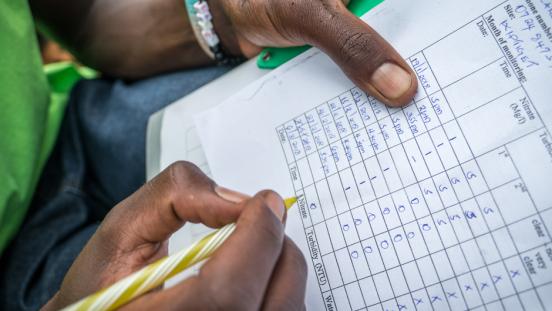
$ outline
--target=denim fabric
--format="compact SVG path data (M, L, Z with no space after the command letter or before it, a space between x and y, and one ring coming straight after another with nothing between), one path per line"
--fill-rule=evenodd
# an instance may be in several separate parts
M145 136L148 117L153 113L227 71L227 67L214 67L170 74L130 84L121 81L104 79L81 81L73 89L66 113L55 148L46 165L25 221L18 234L0 259L0 310L38 310L58 290L65 273L111 207L129 195L145 182Z

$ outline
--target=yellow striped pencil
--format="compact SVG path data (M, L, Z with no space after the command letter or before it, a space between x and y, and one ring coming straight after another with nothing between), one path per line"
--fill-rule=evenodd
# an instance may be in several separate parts
M63 309L65 311L93 310L98 311L113 310L127 303L137 297L161 285L168 279L172 277L197 263L202 261L209 257L228 237L235 229L235 224L229 224L207 235L186 249L161 259L122 279L112 285L97 292ZM298 200L295 196L284 200L285 207L288 209Z

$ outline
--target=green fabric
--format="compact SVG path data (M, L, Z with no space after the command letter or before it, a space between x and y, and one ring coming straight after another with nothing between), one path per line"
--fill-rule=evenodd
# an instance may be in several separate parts
M274 69L310 48L310 46L297 46L299 47L281 48L265 48L259 55L257 59L257 67L264 69ZM367 12L382 2L384 0L351 0L348 7L351 12L357 16L360 16Z
M44 140L43 154L39 160L39 164L46 160L55 142L64 113L70 92L76 82L83 78L89 79L98 76L95 71L86 67L77 67L73 62L60 62L51 64L45 65L43 69L47 79L50 89L50 98L48 116Z
M33 20L26 0L0 1L0 133L0 255L17 231L24 217L42 169L54 144L65 107L68 92L79 75L74 75L77 70L70 64L50 66L48 79L43 70ZM54 84L51 93L48 81ZM72 73L70 67L74 68Z

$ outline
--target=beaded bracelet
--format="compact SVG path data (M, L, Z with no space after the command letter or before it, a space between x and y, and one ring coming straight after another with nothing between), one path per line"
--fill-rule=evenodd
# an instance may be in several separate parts
M226 53L222 47L220 40L213 27L212 18L207 1L203 0L185 0L186 6L194 33L201 47L209 57L215 60L218 65L232 65L240 63L245 59L240 56L231 56Z

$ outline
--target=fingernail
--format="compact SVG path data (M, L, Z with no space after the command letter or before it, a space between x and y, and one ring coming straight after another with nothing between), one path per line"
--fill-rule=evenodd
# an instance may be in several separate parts
M286 209L284 203L283 199L276 193L271 191L263 191L262 194L266 204L277 217L280 221L283 221Z
M388 62L381 65L373 74L371 80L372 85L384 96L389 99L397 99L410 89L412 81L411 75L401 67L391 62Z
M226 200L231 202L238 203L243 201L249 198L249 196L245 194L220 186L216 186L214 190L220 197Z
M278 200L280 201L269 204L269 206L272 212L277 216L279 220L283 222L285 213L286 210L282 200Z

